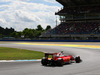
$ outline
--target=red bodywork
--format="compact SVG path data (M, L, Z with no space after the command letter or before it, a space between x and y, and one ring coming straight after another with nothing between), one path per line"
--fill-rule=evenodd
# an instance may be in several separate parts
M80 56L76 57L74 57L71 55L65 56L62 51L58 53L45 53L45 57L42 58L41 63L41 64L45 66L48 65L55 65L62 66L67 63L70 64L71 63L75 63L73 62L78 63L82 62L81 61Z
M54 59L52 60L56 61L61 58L62 58L64 63L71 62L69 61L74 61L75 60L73 56L71 55L65 56L60 53L46 53L45 57L47 57L47 59L51 60L49 59ZM48 58L49 55L52 55L52 58ZM58 55L58 56L57 57L57 55Z
M72 56L62 56L58 58L62 58L64 62L69 62L72 58ZM58 59L57 57L56 61Z

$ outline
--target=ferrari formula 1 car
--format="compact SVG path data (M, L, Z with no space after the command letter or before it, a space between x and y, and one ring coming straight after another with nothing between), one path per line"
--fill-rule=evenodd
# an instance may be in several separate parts
M74 58L72 55L65 56L63 53L64 52L59 52L61 53L45 53L45 57L42 58L41 63L41 64L45 66L48 65L53 65L62 66L67 63L69 64L73 62L80 63L81 61L80 56Z

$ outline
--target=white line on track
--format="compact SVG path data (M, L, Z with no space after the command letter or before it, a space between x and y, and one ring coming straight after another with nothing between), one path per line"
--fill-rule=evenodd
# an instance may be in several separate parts
M34 60L0 60L0 62L20 62L31 61L41 61L41 59L36 59L38 60L32 59Z

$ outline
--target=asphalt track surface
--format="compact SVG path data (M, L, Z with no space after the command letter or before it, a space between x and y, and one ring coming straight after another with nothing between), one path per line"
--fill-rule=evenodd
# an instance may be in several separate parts
M67 42L61 43L57 42L56 44L56 42L52 43L54 42L47 43L49 42L44 43L46 42L39 42L31 43L33 42L28 43L22 42L24 43L20 42L0 42L0 47L8 47L19 48L23 49L36 50L46 52L55 52L64 51L66 55L67 54L71 54L75 56L80 55L82 60L84 60L81 63L77 64L78 63L73 63L69 65L65 65L61 67L57 66L42 66L40 62L39 61L31 62L33 61L29 62L31 61L25 62L1 62L0 65L0 75L100 75L100 43L73 43L73 42L71 43Z

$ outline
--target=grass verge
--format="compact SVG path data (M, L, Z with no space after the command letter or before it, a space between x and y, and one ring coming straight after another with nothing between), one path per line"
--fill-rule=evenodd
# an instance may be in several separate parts
M22 49L10 48L4 47L0 47L0 60L19 60L32 59L41 59L44 55L44 53L43 52L35 51L28 50Z

